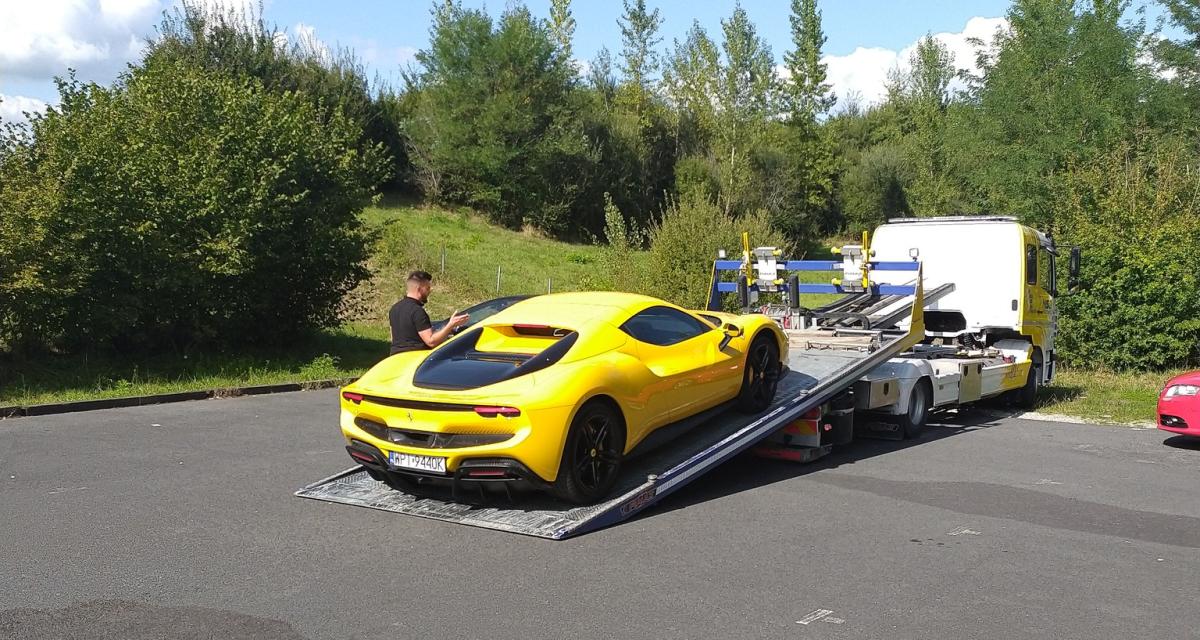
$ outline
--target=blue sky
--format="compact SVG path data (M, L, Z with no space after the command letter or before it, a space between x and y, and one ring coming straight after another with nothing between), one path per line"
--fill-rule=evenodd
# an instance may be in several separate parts
M1010 3L999 0L839 0L821 3L828 41L826 54L845 55L859 47L904 48L926 32L959 32L972 16L1000 17ZM394 47L420 48L427 40L430 1L408 0L392 3L360 1L334 4L321 0L272 0L266 7L267 16L285 26L301 22L315 26L322 39L344 42L369 40ZM620 0L576 0L572 7L577 23L575 46L578 56L589 60L603 45L614 51L619 45L619 33L616 22L623 10ZM659 9L665 22L662 29L664 44L682 37L695 19L713 34L719 31L719 21L733 11L734 2L706 2L694 0L651 0L648 5ZM779 57L791 41L788 20L790 0L743 0L742 5ZM464 6L487 9L494 15L503 10L507 3L465 0ZM549 1L531 1L526 4L537 14L545 17Z
M56 100L53 78L73 66L83 80L109 83L128 62L136 60L145 37L175 0L3 0L0 9L0 117L12 118L22 105L33 108ZM1005 23L1000 19L1010 3L997 0L826 0L820 3L828 40L825 51L835 89L841 96L857 92L867 103L879 98L888 69L905 63L908 49L925 33L933 33L951 49L960 68L971 68L974 54L967 37L988 37ZM340 45L353 48L372 70L389 79L427 43L431 0L265 0L265 18L295 37L308 33L330 46ZM575 56L589 61L603 45L615 53L621 45L616 21L623 8L619 0L575 0L573 10L577 23ZM649 0L648 5L660 8L663 19L661 50L682 37L696 19L719 41L720 20L732 12L734 3L687 0ZM779 61L790 45L789 0L743 0L742 4ZM462 0L467 7L485 7L495 16L508 4L504 1ZM526 4L538 15L546 15L549 0L527 0ZM240 5L258 0L203 0L212 4Z

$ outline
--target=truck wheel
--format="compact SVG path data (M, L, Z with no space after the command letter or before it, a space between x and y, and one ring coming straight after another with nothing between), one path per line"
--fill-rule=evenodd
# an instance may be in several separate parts
M1026 410L1032 410L1036 403L1038 389L1041 378L1041 372L1042 366L1040 354L1035 351L1031 360L1031 364L1025 385L1015 393L1015 404L1020 408Z
M561 499L578 504L596 503L610 492L617 479L625 444L625 429L619 412L606 403L593 401L584 405L578 412L569 429L557 478L554 484L554 491Z
M743 382L737 400L738 409L746 413L759 413L766 410L772 403L777 389L781 368L778 346L772 336L764 333L755 338L748 349L744 366Z
M926 424L932 403L931 385L927 380L921 379L913 387L908 400L908 407L906 412L900 416L898 421L903 433L904 437L909 439L917 437Z

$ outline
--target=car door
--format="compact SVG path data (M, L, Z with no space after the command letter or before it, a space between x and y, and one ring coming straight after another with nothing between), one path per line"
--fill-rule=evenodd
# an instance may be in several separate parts
M730 356L719 349L724 337L723 332L685 312L667 306L654 306L641 311L622 324L621 329L635 340L639 358L656 378L655 391L648 404L655 423L682 418L714 405L721 400L713 398L713 392L720 386L722 370L732 364Z

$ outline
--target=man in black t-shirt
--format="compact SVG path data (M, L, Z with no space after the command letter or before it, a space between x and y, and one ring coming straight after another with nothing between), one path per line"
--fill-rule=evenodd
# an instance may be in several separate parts
M423 271L415 271L408 275L406 286L406 296L390 308L389 317L391 332L391 341L390 354L419 350L432 349L446 340L459 327L468 321L469 315L454 313L445 326L437 331L432 330L430 318L424 309L431 287L432 275Z

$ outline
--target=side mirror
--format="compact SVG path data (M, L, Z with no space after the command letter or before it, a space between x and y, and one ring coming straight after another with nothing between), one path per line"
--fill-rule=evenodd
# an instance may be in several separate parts
M744 334L744 330L740 327L731 323L725 323L721 329L724 335L719 346L719 350L724 350L728 345L732 339L740 337Z
M1081 260L1081 249L1077 246L1073 246L1070 251L1068 270L1068 290L1073 291L1077 289L1080 283L1079 279Z

